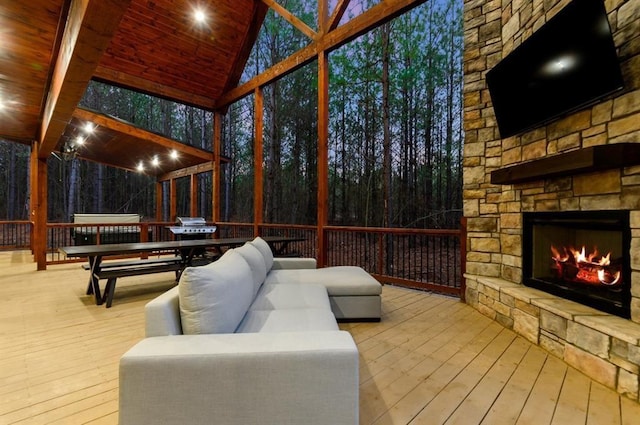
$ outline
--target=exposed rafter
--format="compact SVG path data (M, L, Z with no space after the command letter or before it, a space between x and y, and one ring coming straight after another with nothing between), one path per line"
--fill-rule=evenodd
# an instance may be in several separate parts
M131 0L74 0L70 7L66 26L60 46L60 51L54 68L40 127L40 141L38 157L42 159L47 158L55 148L87 86L103 53L106 48Z
M91 122L99 126L145 140L152 142L157 145L170 149L175 149L182 153L185 153L206 160L212 160L212 153L207 151L196 148L176 141L155 133L133 126L129 123L101 114L92 112L86 109L78 108L73 113L73 117L77 118L81 120Z
M350 0L339 0L339 1L334 10L329 20L328 31L334 30L338 26L340 21L345 13L347 8L350 3Z
M281 16L288 22L308 37L313 40L318 37L318 33L312 29L301 20L279 4L274 0L261 0L268 6Z
M150 81L141 77L107 68L103 66L98 66L94 74L93 79L99 81L123 87L132 90L176 101L206 110L211 110L213 106L213 102L211 98L184 91L173 87Z
M427 0L387 0L380 3L343 25L328 33L321 36L313 42L244 84L228 92L220 98L216 104L214 109L223 109L234 102L253 93L255 89L281 78L315 60L320 52L334 50L378 26L425 2Z

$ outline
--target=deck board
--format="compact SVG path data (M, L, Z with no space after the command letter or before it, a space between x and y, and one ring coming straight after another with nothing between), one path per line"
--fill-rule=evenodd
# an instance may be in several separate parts
M389 286L383 287L383 320L379 323L341 323L340 327L351 332L360 352L360 423L364 425L419 424L516 424L520 425L585 424L640 425L640 405L593 381L552 355L453 298ZM148 301L173 286L172 273L126 278L119 282L112 309L94 305L93 298L84 293L88 275L78 264L51 266L45 272L37 272L27 252L0 252L0 424L79 424L106 425L117 424L119 357L144 336L143 308Z

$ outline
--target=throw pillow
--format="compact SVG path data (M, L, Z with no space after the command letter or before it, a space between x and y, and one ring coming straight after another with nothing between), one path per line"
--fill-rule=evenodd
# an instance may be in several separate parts
M248 264L251 270L253 276L254 290L254 296L258 291L266 278L267 272L265 262L261 253L255 246L249 243L246 243L241 247L234 250L241 255Z
M180 311L183 333L192 334L233 333L246 313L254 297L254 287L251 269L242 256L230 249L218 260L206 266L196 267L190 267L184 270L179 281L179 297Z
M253 241L249 242L260 251L264 259L265 264L267 273L270 271L273 265L273 259L274 259L272 251L269 245L265 240L260 237L256 237Z

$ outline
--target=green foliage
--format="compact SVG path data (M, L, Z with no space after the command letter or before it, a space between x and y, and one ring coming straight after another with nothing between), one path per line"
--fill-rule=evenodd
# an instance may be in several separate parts
M412 227L456 227L461 213L462 161L462 0L432 0L330 53L329 168L329 219L331 224ZM312 63L263 88L264 218L266 222L312 224L317 221L317 110L318 98L317 63ZM155 181L148 177L95 164L52 157L49 161L49 220L67 221L74 212L134 212L155 217ZM185 143L212 150L212 113L92 81L81 103L85 107L98 110ZM222 216L225 221L249 222L253 221L255 112L253 95L232 104L223 120L222 153L231 160L221 169ZM310 39L272 11L268 13L241 80L247 81L310 43ZM25 218L26 190L18 190L27 184L29 148L13 144L0 144L0 216ZM315 30L318 6L316 0L287 0L279 3ZM200 212L207 217L211 216L211 176L201 176ZM189 215L189 179L178 181L178 214ZM372 7L376 1L352 0L342 23Z
M386 204L391 226L429 227L457 227L461 215L462 89L462 5L460 0L435 0L425 4L331 53L329 166L330 222L336 224L382 226ZM317 163L317 66L313 63L264 88L264 217L267 222L314 224L316 219ZM250 170L242 164L252 163L253 133L246 131L253 123L253 103L242 110L251 110L243 120L228 120L226 146L234 146L232 184L225 198L229 220L239 220L250 215L252 204L245 202L249 188L238 183L250 179ZM283 59L310 41L287 22L270 12L245 72L245 81ZM390 148L388 155L391 167L389 195L385 195L383 180L384 142L383 85L388 84L389 121L387 130ZM389 33L388 57L389 81L383 81L383 30ZM375 3L365 0L351 5L344 22ZM297 16L306 16L307 11L300 1L289 1L285 7Z

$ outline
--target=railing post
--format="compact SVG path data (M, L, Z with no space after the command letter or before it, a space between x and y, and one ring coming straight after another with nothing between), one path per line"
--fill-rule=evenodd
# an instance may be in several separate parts
M385 234L383 233L379 233L378 242L378 251L379 249L378 258L378 269L377 273L380 275L383 275L384 269L384 261L385 255L384 248L386 245L384 242Z
M466 262L467 240L467 218L462 216L460 224L460 263L461 271L460 294L460 298L462 302L466 302L466 281L465 277L466 269Z

